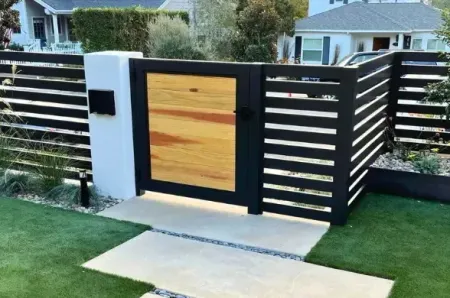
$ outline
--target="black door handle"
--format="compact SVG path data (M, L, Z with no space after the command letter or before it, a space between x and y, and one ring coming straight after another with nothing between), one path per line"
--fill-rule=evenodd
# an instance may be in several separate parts
M254 114L254 111L250 109L251 108L247 106L243 106L237 110L233 111L233 112L243 120L246 121L251 119Z

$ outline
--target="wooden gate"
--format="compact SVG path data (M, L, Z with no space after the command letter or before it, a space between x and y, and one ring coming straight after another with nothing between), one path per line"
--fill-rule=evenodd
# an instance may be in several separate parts
M262 128L262 112L259 93L250 94L250 84L257 86L251 90L260 90L261 77L260 68L253 68L251 64L224 63L147 59L130 59L136 174L137 190L147 190L249 207L249 213L261 214L260 180L258 176L262 171Z

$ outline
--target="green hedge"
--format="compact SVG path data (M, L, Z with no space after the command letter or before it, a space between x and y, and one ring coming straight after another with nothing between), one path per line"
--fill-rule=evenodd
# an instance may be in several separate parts
M145 48L147 40L147 23L159 15L163 14L171 16L179 16L188 23L189 21L189 13L180 11L168 11L151 9L147 9L139 7L131 8L96 8L76 9L73 14L73 22L75 34L77 38L82 43L84 52L92 52L109 50L136 51L145 52Z

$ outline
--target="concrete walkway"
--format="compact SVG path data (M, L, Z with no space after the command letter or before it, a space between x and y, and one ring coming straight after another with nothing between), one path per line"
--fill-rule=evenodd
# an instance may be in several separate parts
M247 215L245 208L152 193L148 193L143 197L129 200L102 212L100 215L139 223L149 224L163 232L152 231L146 232L86 263L85 267L107 273L155 284L159 288L197 298L233 297L266 298L272 297L319 298L386 298L390 291L393 281L328 268L299 261L295 258L285 259L280 257L227 246L228 242L282 252L303 257L320 239L327 229L329 225L317 222L269 214L262 216ZM197 237L220 240L222 244L205 242ZM146 294L145 298L158 297L153 294ZM183 238L184 234L196 237ZM163 231L173 232L168 234Z
M87 268L155 284L157 287L197 298L248 298L294 298L383 298L387 297L393 282L386 280L319 266L297 261L283 259L222 246L179 238L152 232L146 232L137 237L84 264Z
M99 214L111 218L150 225L155 228L180 233L240 244L259 247L305 256L327 231L329 225L321 222L305 220L297 218L268 214L261 216L248 215L246 208L235 206L166 195L148 192L145 196L126 201L104 211Z

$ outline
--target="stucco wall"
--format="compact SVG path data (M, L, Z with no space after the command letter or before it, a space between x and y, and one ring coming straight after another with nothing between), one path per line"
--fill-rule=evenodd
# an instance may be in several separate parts
M351 53L352 52L356 52L359 43L362 42L364 43L364 50L367 51L372 51L373 49L373 41L374 37L386 38L390 38L389 49L395 49L399 48L397 47L392 44L396 42L396 35L398 34L392 33L378 33L380 34L372 33L358 33L356 34L352 34L353 36L353 42L350 48Z

